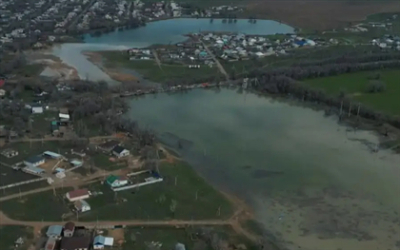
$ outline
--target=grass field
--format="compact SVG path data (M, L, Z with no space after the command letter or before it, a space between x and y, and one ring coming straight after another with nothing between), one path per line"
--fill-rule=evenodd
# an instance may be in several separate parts
M42 142L31 142L33 143L25 142L21 142L11 143L5 146L0 148L0 151L7 149L11 149L15 150L19 152L18 156L12 158L8 158L0 155L0 161L9 164L14 164L20 162L29 157L36 155L41 154L45 151L49 151L58 152L59 149L61 154L68 152L67 148L60 143L55 141L44 141Z
M27 244L22 245L19 249L14 247L14 242L20 237L22 237L25 241L29 240L33 238L33 232L32 228L20 226L0 226L0 250L4 250L27 249L28 248Z
M110 155L100 153L93 156L92 155L94 165L99 168L106 170L114 170L124 168L126 167L126 164L122 162L114 162L110 161Z
M65 188L61 189L56 189L56 195L55 197L53 191L48 191L6 201L0 203L1 210L10 217L14 219L20 220L53 221L59 221L62 219L62 215L69 212L68 203L64 202L60 197L72 189L70 188Z
M188 80L210 76L217 76L219 72L217 67L211 67L203 66L199 69L190 69L186 66L181 65L163 64L161 70L154 60L142 60L130 61L126 55L118 51L105 51L100 53L106 60L105 66L109 68L116 68L121 67L134 70L143 76L142 77L151 81L163 83L162 82L177 80Z
M329 94L337 96L341 91L343 91L356 102L358 102L383 113L394 115L400 115L400 70L381 70L383 71L369 72L361 72L345 74L329 77L312 79L304 81L304 83L316 88L323 89ZM365 93L370 80L367 77L378 74L382 75L380 81L384 82L386 86L386 90L381 93Z
M156 242L162 244L161 249L174 249L177 243L181 243L185 245L186 249L213 249L210 245L201 239L196 233L200 232L200 228L196 227L179 228L165 227L137 228L139 227L129 227L125 229L125 242L122 246L122 250L136 250L147 249L150 242ZM223 240L232 245L244 244L249 249L255 249L255 246L246 239L238 235L229 227L206 227L213 234L218 235L218 238ZM199 248L201 241L204 248Z
M103 220L152 219L153 220L174 219L201 219L224 218L229 217L233 211L232 205L218 191L213 188L194 172L191 167L184 163L177 163L173 165L164 163L160 167L160 171L164 179L163 182L125 191L115 193L110 190L108 186L99 184L90 187L90 190L101 190L104 194L88 199L89 204L91 204L92 210L80 216L81 220L89 221L98 219ZM175 213L170 207L175 200ZM216 215L220 207L220 216ZM175 185L175 176L177 179L177 185Z

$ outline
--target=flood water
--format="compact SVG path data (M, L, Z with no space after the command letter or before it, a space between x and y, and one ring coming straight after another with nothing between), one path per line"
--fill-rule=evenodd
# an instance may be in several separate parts
M195 167L197 171L214 185L227 191L237 194L251 204L258 219L278 242L291 249L327 250L348 249L393 249L399 239L400 222L398 214L400 210L400 178L399 156L383 151L373 154L369 148L379 142L374 134L364 131L351 131L337 123L337 119L333 117L328 118L321 112L250 94L239 94L232 90L223 90L219 92L207 90L195 90L186 94L160 94L131 100L128 116L138 121L141 125L155 130L163 141L176 150ZM177 147L180 139L182 149Z
M83 51L120 50L136 47L137 48L142 48L157 44L172 44L182 42L187 39L184 35L191 33L203 31L231 32L235 32L253 35L267 35L279 33L293 33L294 29L287 25L271 20L259 20L254 24L249 23L248 20L238 20L237 23L222 23L220 19L216 19L211 24L209 19L180 18L176 19L158 21L149 23L145 26L136 29L112 32L98 37L93 37L86 35L84 44L64 44L54 47L53 54L59 57L65 63L76 68L80 77L84 79L88 78L93 81L104 80L110 83L116 83L110 77L90 62L80 53Z

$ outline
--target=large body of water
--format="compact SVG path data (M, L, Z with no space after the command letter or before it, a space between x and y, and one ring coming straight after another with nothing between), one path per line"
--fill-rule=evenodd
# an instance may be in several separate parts
M184 35L191 33L202 31L235 32L253 35L267 35L279 33L293 33L294 29L290 26L269 20L259 20L254 24L248 22L248 20L238 20L237 23L222 23L220 19L215 19L213 23L210 23L209 19L201 19L182 18L152 22L143 27L135 29L109 33L99 37L85 36L85 44L63 44L54 48L53 54L59 57L66 63L76 68L80 77L86 79L95 80L104 80L110 82L114 82L111 78L87 60L80 52L84 51L115 50L127 49L135 47L140 48L147 47L156 44L172 44L181 42L187 39Z
M400 210L400 179L399 156L385 151L371 154L370 145L378 144L378 138L370 132L355 132L337 124L337 119L324 117L323 113L250 94L239 94L232 90L213 91L195 90L187 94L159 94L131 100L128 116L140 123L157 131L164 142L174 148L215 186L236 194L247 200L253 206L256 217L277 240L290 249L317 250L380 250L395 249L399 244L400 219L398 214ZM85 50L122 49L132 47L144 47L159 43L173 43L183 41L186 33L210 30L241 32L249 34L268 34L293 32L290 27L271 21L259 21L256 25L240 19L237 24L223 24L216 19L212 25L207 19L179 19L151 23L139 29L112 33L99 37L86 37L87 44L63 44L52 51L66 62L77 69L81 77L88 77L92 80L111 80L108 76L88 61L80 53ZM181 140L182 150L176 147Z
M131 100L129 116L144 126L154 129L166 144L174 148L195 167L197 171L216 186L239 195L252 205L259 221L290 249L307 249L311 250L364 249L388 249L395 244L399 226L396 213L400 210L400 181L399 156L387 152L371 153L369 144L378 143L378 139L370 132L350 131L345 127L338 125L337 119L324 117L323 113L306 108L295 106L252 94L239 94L232 90L211 91L196 90L186 94L162 94ZM178 148L178 140L182 141L183 149ZM391 232L391 226L395 231Z

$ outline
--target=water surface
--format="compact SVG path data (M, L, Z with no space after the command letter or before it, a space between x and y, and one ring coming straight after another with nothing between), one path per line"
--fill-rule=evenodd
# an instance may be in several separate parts
M257 217L269 231L288 247L314 250L321 249L327 250L348 249L388 249L383 247L393 246L398 235L389 228L399 229L396 212L400 210L399 157L389 152L371 153L370 147L358 139L366 140L373 144L379 143L377 137L370 132L362 131L355 132L339 125L335 117L325 118L323 113L258 96L251 94L239 94L232 90L212 91L196 90L186 94L162 94L131 100L129 115L143 126L149 127L160 133L162 139L177 150L208 180L216 186L235 193L248 200L255 210ZM183 149L179 149L176 138L181 138Z

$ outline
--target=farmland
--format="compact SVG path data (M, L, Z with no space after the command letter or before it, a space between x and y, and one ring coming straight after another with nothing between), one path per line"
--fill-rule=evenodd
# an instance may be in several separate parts
M0 249L5 250L15 250L14 243L20 236L25 241L29 240L33 238L33 235L32 228L21 226L1 226L0 229ZM27 244L23 244L22 248L23 247L27 247Z
M383 70L385 71L351 73L335 76L321 78L317 78L304 81L304 83L316 88L319 88L325 91L329 94L337 96L340 92L344 92L349 97L356 102L358 102L378 111L392 115L400 115L400 103L398 98L400 94L400 87L399 83L400 75L400 70ZM379 93L367 93L367 88L370 83L369 77L380 74L380 81L386 85L386 90Z
M159 183L142 187L141 188L118 192L114 192L105 184L97 183L84 186L93 192L102 192L102 194L97 196L92 197L87 200L93 209L78 216L80 221L141 219L146 220L183 219L188 220L192 219L197 220L218 218L216 219L222 219L227 218L232 215L233 208L230 202L216 190L210 186L200 177L185 163L180 162L175 164L163 163L160 167L160 171L165 181ZM63 214L69 213L70 204L60 197L70 190L65 188L56 190L57 196L51 191L35 194L18 199L9 200L1 203L2 211L13 219L26 220L40 220L51 221L60 220ZM27 210L25 208L26 206L34 208ZM41 213L45 210L46 214Z

